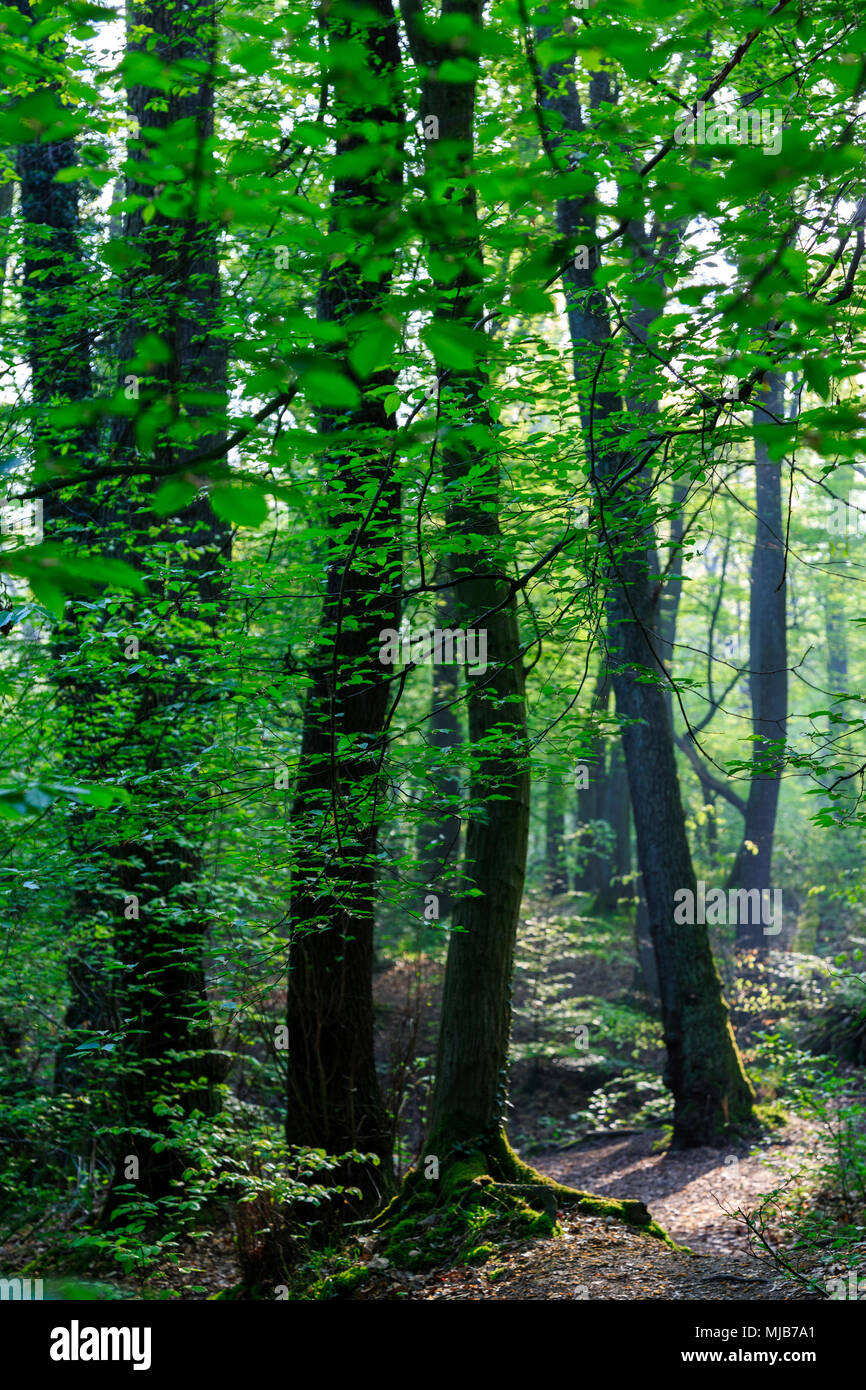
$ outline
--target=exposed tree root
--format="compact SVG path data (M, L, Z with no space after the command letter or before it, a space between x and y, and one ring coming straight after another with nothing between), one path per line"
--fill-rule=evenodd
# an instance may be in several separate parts
M462 1146L441 1163L432 1142L420 1164L407 1175L402 1190L371 1224L386 1242L384 1253L392 1263L408 1268L419 1268L449 1260L478 1260L486 1258L502 1240L529 1236L544 1237L558 1234L557 1213L561 1208L619 1220L675 1246L641 1202L600 1197L559 1184L525 1163L515 1154L502 1131L490 1141L479 1142L476 1147Z

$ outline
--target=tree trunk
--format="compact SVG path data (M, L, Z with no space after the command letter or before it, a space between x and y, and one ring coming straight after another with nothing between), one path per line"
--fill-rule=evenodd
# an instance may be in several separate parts
M423 894L435 894L438 898L438 921L446 921L452 913L454 900L454 869L458 861L461 824L459 808L460 776L453 759L462 737L459 709L455 702L459 694L459 667L454 663L434 662L432 673L432 688L429 743L436 756L428 778L433 802L432 809L428 810L416 833L416 851L419 867L419 878ZM440 594L436 617L437 624L447 630L456 624L453 591L447 590ZM445 566L438 566L436 573L436 583L444 582Z
M648 996L655 1002L660 1001L660 992L658 970L653 943L650 931L650 919L645 896L641 882L639 886L634 923L634 931L637 967L635 978L635 987L642 985Z
M444 985L436 1072L426 1149L444 1160L460 1145L477 1149L491 1161L505 1162L504 1116L514 949L524 881L529 827L529 777L523 669L515 596L499 560L500 532L496 513L499 483L493 426L486 402L487 379L482 362L472 369L451 370L439 396L442 420L461 427L449 429L440 448L448 505L446 523L457 534L484 542L457 552L449 562L459 626L487 630L487 673L467 677L468 745L472 766L461 891L454 909ZM427 144L427 176L430 186L452 186L447 200L430 199L428 218L431 273L450 319L471 329L483 317L482 255L475 190L468 173L472 161L477 64L470 80L437 82L438 67L452 58L451 46L433 47L417 25L418 7L411 0L403 7L414 63L423 73L422 116L436 118L438 137ZM482 26L483 0L470 0L459 7L477 32ZM459 267L456 277L445 282L437 269L446 254ZM490 446L483 450L470 437L484 429ZM471 470L478 474L468 486L466 479Z
M632 899L634 890L629 880L631 872L631 804L624 756L620 740L614 740L611 747L604 787L604 799L601 810L603 822L610 828L611 840L610 850L602 859L602 882L593 905L593 912L613 911L622 899Z
M766 442L755 439L756 525L750 588L750 692L752 709L753 765L742 841L729 879L729 888L769 892L772 888L772 859L774 834L784 756L788 694L785 563L785 526L782 501L781 461L771 461ZM768 378L764 410L759 404L752 413L755 425L763 425L784 414L784 381L774 374ZM766 950L772 942L762 921L740 920L737 924L736 944L739 948ZM739 914L752 920L757 915L752 911Z
M563 278L583 425L587 439L591 439L597 494L596 522L610 551L607 580L608 646L617 713L624 721L622 738L634 814L640 864L658 970L667 1061L665 1078L674 1098L674 1146L680 1148L718 1142L729 1125L738 1126L751 1119L753 1096L736 1047L705 925L679 926L674 922L675 895L682 890L697 891L686 834L665 683L659 664L659 564L640 500L650 481L644 474L622 487L621 478L632 460L616 451L623 405L614 386L594 380L600 352L611 347L611 331L604 300L593 283L598 264L593 203L570 198L558 205L558 228L571 245L589 244L588 269L570 266ZM580 133L585 127L571 68L559 63L545 74L546 105L559 113L567 130ZM604 74L595 74L594 87L606 82Z
M565 800L564 789L561 778L552 773L547 780L546 814L545 825L545 885L551 896L559 896L568 892L569 887L565 851Z
M224 1062L215 1055L203 960L210 919L200 897L204 829L189 792L189 770L206 744L205 712L213 697L205 671L218 670L218 659L210 652L225 606L230 529L201 498L180 509L168 525L154 513L149 502L159 483L145 479L114 486L102 513L103 528L116 552L145 567L151 601L168 606L159 629L160 673L145 669L126 678L124 711L130 723L122 757L136 769L149 801L147 836L137 832L111 847L117 886L115 945L121 968L119 995L124 1041L120 1078L121 1110L129 1132L120 1137L112 1190L102 1219L109 1221L120 1201L129 1156L138 1158L137 1194L152 1199L167 1195L188 1165L187 1155L171 1139L165 1101L176 1111L214 1113L220 1104L215 1083L224 1073ZM168 147L187 180L146 222L140 205L124 215L124 238L141 259L122 285L124 320L119 343L121 383L133 381L140 398L134 414L116 418L113 440L116 455L133 458L142 447L141 427L152 435L150 447L157 465L182 470L185 457L222 444L227 403L227 355L219 324L218 226L205 215L215 108L211 73L216 61L216 11L212 3L184 11L160 1L129 11L128 52L146 51L162 62L196 61L205 68L192 92L182 78L166 92L136 84L127 93L134 129L127 174L127 196L154 197L148 165L161 165ZM165 347L165 358L147 364L140 383L132 368L141 336L158 335ZM199 429L194 448L180 448L165 431L181 412ZM171 559L154 565L152 557L172 543ZM191 650L199 665L187 675ZM127 621L135 623L136 609L126 609Z
M376 372L361 388L360 404L348 411L323 414L320 429L334 441L326 462L331 482L334 527L349 529L348 539L330 542L323 616L313 659L292 817L298 841L292 890L288 993L288 1141L338 1154L354 1149L379 1156L382 1168L351 1162L336 1168L332 1178L360 1187L359 1210L377 1203L392 1186L391 1133L375 1067L372 988L374 911L378 844L376 810L383 789L379 763L386 716L395 692L391 663L380 661L381 630L400 626L400 492L381 439L397 427L382 401L396 377L391 367ZM379 311L392 283L391 257L400 239L400 223L392 217L401 197L400 56L391 0L375 0L376 21L355 27L351 3L335 3L326 16L328 43L334 52L351 39L364 49L365 69L349 75L334 67L338 154L375 152L364 173L334 179L331 228L348 234L354 247L341 267L325 273L319 299L319 319L340 324ZM374 247L387 263L376 279L362 275ZM370 132L393 122L393 142L371 144ZM371 479L378 487L378 501L367 517ZM389 214L396 229L389 240L384 231ZM351 447L340 446L348 430Z
M603 818L606 777L606 753L604 736L598 735L594 739L587 757L580 762L577 769L586 771L586 786L582 786L582 777L578 782L576 800L577 834L575 839L577 862L574 878L574 889L578 892L600 893L604 887L604 876L597 825ZM596 684L591 707L591 716L606 714L610 695L610 682L607 670L603 667Z

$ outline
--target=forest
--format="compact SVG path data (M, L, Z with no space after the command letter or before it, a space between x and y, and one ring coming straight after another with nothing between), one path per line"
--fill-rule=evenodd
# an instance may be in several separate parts
M2 0L0 41L0 1301L149 1304L345 1301L512 1300L714 1305L687 1315L812 1325L820 1302L866 1300L866 642L857 586L866 578L866 132L866 15L850 0L127 0ZM89 1359L62 1336L50 1357Z

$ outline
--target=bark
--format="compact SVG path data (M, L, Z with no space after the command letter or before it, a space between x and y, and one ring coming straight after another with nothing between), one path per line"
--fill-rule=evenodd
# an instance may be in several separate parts
M487 380L482 363L471 369L450 371L442 395L443 418L486 431L491 446L483 451L452 428L439 446L448 504L446 521L455 533L483 539L483 547L454 555L450 562L459 626L486 628L488 671L467 679L467 724L472 763L461 894L455 907L444 982L439 1043L426 1151L445 1157L467 1143L490 1155L502 1151L507 1057L511 1022L510 997L515 942L524 881L529 827L529 783L523 667L515 597L498 558L500 533L496 512L499 483L493 426L485 399ZM439 139L427 143L427 178L431 186L454 182L449 199L430 199L428 245L441 302L452 319L472 328L483 316L483 262L475 190L467 174L472 162L476 75L466 81L438 83L437 68L452 56L451 46L432 48L416 23L420 7L411 0L403 7L414 63L426 75L422 90L422 115L437 118ZM481 29L482 0L465 0L459 4L443 4L443 14L458 11ZM436 267L446 252L459 267L455 279L443 282ZM484 466L470 486L465 477L473 466Z
M751 1119L753 1096L737 1050L705 926L677 926L673 919L675 895L681 889L696 891L677 772L666 686L658 658L661 590L652 526L643 521L643 498L650 494L654 481L642 472L626 486L621 480L631 461L616 449L624 407L616 390L601 380L595 389L591 419L589 390L601 352L610 349L611 332L604 301L593 283L599 255L595 246L595 216L591 203L573 199L558 204L558 228L571 245L589 244L589 269L570 268L563 276L577 385L598 498L595 521L610 556L607 583L608 645L617 712L624 722L622 736L634 814L639 858L659 976L667 1064L665 1078L674 1098L674 1147L689 1147L718 1141L729 1124L739 1125ZM545 74L546 104L560 113L566 129L580 133L584 128L580 102L571 71L562 63ZM606 79L597 73L593 78L597 98Z
M671 671L675 648L678 611L682 588L684 516L684 509L688 494L687 485L678 483L673 486L673 509L670 523L669 546L666 579L659 601L658 650L659 657L667 670ZM673 730L673 692L667 691L667 700L670 722Z
M386 447L397 421L383 407L384 387L394 384L394 370L376 372L362 388L359 405L348 412L324 414L320 430L334 441L326 462L331 482L334 528L347 527L349 539L330 541L323 615L310 671L312 683L306 707L292 818L299 844L292 888L287 1017L289 1038L286 1134L290 1143L320 1147L337 1156L353 1148L380 1157L381 1168L351 1162L336 1168L334 1178L359 1186L358 1210L375 1203L392 1187L391 1128L382 1098L374 1059L372 976L377 851L377 806L383 790L380 766L385 719L395 691L390 664L379 662L380 630L400 627L400 495ZM352 5L335 4L326 16L328 43L336 49L351 37L365 48L366 71L342 78L335 68L338 153L363 150L377 126L394 122L393 141L376 145L377 158L366 173L334 179L331 226L349 233L356 248L341 268L327 271L320 290L319 317L338 323L380 310L391 283L391 261L401 230L392 215L401 198L400 61L396 25L390 0L376 0L375 21L354 27ZM360 274L374 245L388 263L376 280ZM378 501L366 521L371 478L379 486ZM389 214L397 234L388 241ZM348 431L351 447L340 446Z
M771 890L774 835L784 757L788 693L785 562L785 524L783 514L781 461L771 461L766 442L755 440L756 524L750 584L750 692L752 712L753 764L742 839L729 880L730 888ZM757 404L753 413L754 424L763 425L784 414L784 381L775 374L768 378L764 407ZM761 922L738 922L736 941L739 948L766 950L771 943Z
M635 988L641 983L647 994L653 1001L658 1002L660 998L658 970L650 928L649 912L641 883L639 887L634 924L635 945L638 970L635 977Z
M0 305L2 305L2 296L5 286L8 257L8 233L0 228ZM0 219L6 219L12 212L14 185L11 181L0 184Z
M231 532L200 497L165 522L154 514L149 501L158 483L145 479L108 490L100 516L104 536L115 553L145 568L151 601L169 600L175 612L160 625L160 674L148 669L128 677L111 713L129 720L122 757L142 775L150 800L149 825L110 846L116 884L115 947L122 970L118 999L124 1035L119 1106L128 1130L120 1139L112 1189L103 1217L108 1222L116 1211L128 1153L140 1160L136 1192L154 1199L168 1194L189 1160L167 1137L164 1100L182 1111L212 1113L220 1106L216 1082L224 1075L225 1063L215 1052L203 962L210 921L200 891L204 830L189 789L189 770L206 744L206 708L215 698L206 672L219 668L211 649L224 611ZM151 423L151 450L157 464L182 470L185 457L222 443L227 399L227 351L220 333L219 228L208 216L209 144L213 134L217 30L214 4L175 6L159 0L129 10L128 52L147 51L166 63L192 59L206 66L194 90L174 85L168 92L137 85L127 91L135 133L129 148L126 195L155 196L144 166L167 148L186 174L175 201L158 205L147 223L140 206L124 215L124 239L140 259L121 285L120 384L127 380L140 337L153 333L165 343L167 360L150 363L140 379L140 399L134 415L116 417L111 444L116 457L134 457L143 442L137 431ZM181 410L201 428L193 448L178 447L164 431ZM149 558L171 542L173 553L157 576Z
M613 911L621 900L633 897L633 889L629 881L631 870L631 807L625 762L620 740L615 740L612 745L609 757L607 774L604 784L604 798L601 809L603 821L609 826L612 838L610 852L601 858L601 870L602 882L593 905L593 912Z

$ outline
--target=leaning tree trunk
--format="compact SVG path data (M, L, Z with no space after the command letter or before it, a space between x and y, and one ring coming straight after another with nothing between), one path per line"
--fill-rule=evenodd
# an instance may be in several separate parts
M728 883L731 888L768 893L772 891L772 854L784 756L788 693L787 664L785 524L783 516L781 462L771 460L767 441L755 439L756 525L750 585L750 684L753 742L751 779L742 839ZM766 950L774 939L766 935L760 913L751 910L737 924L736 944L739 948ZM764 425L784 415L784 380L777 375L768 377L764 409L759 404L752 413L755 425Z
M617 712L624 722L622 737L628 772L641 872L658 969L667 1064L665 1078L674 1098L674 1147L689 1147L718 1141L727 1127L750 1120L754 1098L737 1049L704 924L684 928L674 922L675 893L697 890L686 833L665 684L658 656L660 613L659 567L651 525L644 519L642 499L651 481L643 472L626 487L620 482L631 461L616 449L624 412L615 377L608 371L595 381L600 354L611 349L612 337L604 300L593 282L599 264L593 203L570 198L559 203L557 223L570 245L589 245L588 268L570 265L563 278L583 425L593 450L597 493L596 520L611 559L607 585L608 645ZM570 66L559 63L544 75L545 106L558 112L567 131L583 132L583 115ZM593 98L605 96L606 79L602 73L593 78Z
M379 1156L382 1166L349 1162L334 1170L334 1180L351 1181L361 1192L357 1210L375 1205L394 1183L391 1165L392 1131L381 1094L374 1057L372 970L377 857L377 806L384 790L380 766L386 716L395 691L391 665L380 661L380 631L400 626L400 492L384 442L397 424L382 402L396 375L391 367L377 371L361 385L359 404L348 411L323 415L320 428L333 443L325 461L333 500L333 529L346 539L330 542L323 614L313 658L292 816L297 848L292 892L288 992L288 1095L286 1133L289 1142L341 1154L353 1149ZM346 324L379 311L389 292L402 221L394 216L402 191L400 56L391 0L375 0L376 20L354 30L351 1L332 5L326 20L329 45L338 53L351 36L363 64L357 72L334 65L338 154L354 153L363 171L334 179L331 224L352 246L341 267L327 270L320 289L319 318ZM384 265L376 278L366 270L374 248ZM379 130L391 126L391 141L379 140ZM377 486L377 503L370 509L370 485Z

